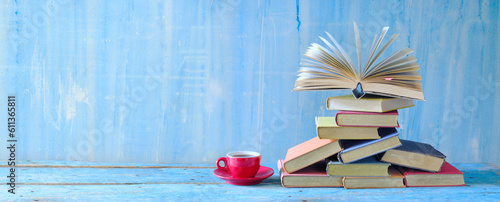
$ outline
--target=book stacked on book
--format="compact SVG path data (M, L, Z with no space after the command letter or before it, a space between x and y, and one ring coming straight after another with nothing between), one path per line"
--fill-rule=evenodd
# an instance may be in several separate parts
M396 188L426 186L457 186L464 185L463 173L445 161L445 156L428 144L399 139L398 131L396 129L399 125L397 119L399 109L413 107L413 101L399 98L394 98L370 95L366 95L362 98L356 99L351 95L331 97L327 99L327 109L339 110L335 117L316 117L316 128L317 136L288 150L285 159L278 161L278 168L281 174L281 182L284 187L334 187L357 188Z
M330 187L361 188L378 188L422 186L457 186L464 185L463 173L445 161L445 156L428 144L398 139L398 110L414 106L412 100L425 100L422 88L420 69L415 57L409 54L413 51L408 48L404 48L377 62L382 54L399 35L395 33L385 44L381 43L390 27L384 27L380 35L375 36L364 65L362 65L361 41L357 25L354 21L354 38L356 43L357 61L353 61L346 52L330 34L326 33L330 40L320 37L326 46L313 43L304 55L294 89L296 91L351 89L353 94L327 98L327 109L339 110L335 117L316 117L317 136L288 150L285 159L277 162L281 175L281 182L284 187Z

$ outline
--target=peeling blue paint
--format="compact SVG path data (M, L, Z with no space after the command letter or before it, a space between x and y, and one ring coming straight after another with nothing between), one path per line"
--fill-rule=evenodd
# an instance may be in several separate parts
M300 31L300 27L301 23L300 19L299 4L299 0L296 0L297 9L296 7L297 15L297 20L298 24L297 26L297 30Z
M216 158L234 150L256 150L262 152L263 162L272 163L285 156L287 149L315 136L314 116L332 116L336 113L325 109L326 97L350 93L348 91L292 92L302 54L310 43L319 42L318 37L329 31L346 50L353 43L352 21L356 19L366 45L370 47L372 38L382 26L390 26L389 35L400 32L400 37L387 49L388 54L404 47L411 47L420 65L426 102L416 102L416 106L400 111L401 138L425 142L435 146L447 156L449 162L488 163L500 164L500 124L500 81L498 31L499 7L496 0L468 1L298 1L265 1L212 1L123 2L107 1L56 1L59 10L48 18L47 23L34 23L38 33L31 37L23 35L23 22L33 22L35 14L45 15L43 8L45 1L31 1L9 2L0 7L0 91L0 108L5 105L2 96L13 93L17 95L19 104L19 158L33 160L71 160L101 162L181 163L212 163ZM23 42L13 40L10 34L17 34ZM4 149L0 149L0 158L7 156ZM0 118L0 124L6 122L4 113ZM387 24L381 15L389 15Z

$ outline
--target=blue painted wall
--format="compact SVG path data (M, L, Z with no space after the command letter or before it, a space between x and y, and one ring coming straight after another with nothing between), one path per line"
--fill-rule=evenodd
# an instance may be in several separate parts
M314 116L335 115L334 111L325 110L326 97L344 94L349 91L319 92L292 92L301 55L312 42L319 42L318 36L325 36L324 31L330 32L355 58L352 20L360 25L363 46L368 49L373 36L379 33L383 26L390 26L389 34L401 33L387 53L409 46L413 49L421 67L426 102L417 102L414 108L400 110L401 138L431 143L448 156L449 162L484 162L500 164L500 80L499 1L493 1L296 1L106 1L73 1L69 0L39 1L3 1L0 6L0 103L0 109L6 110L7 94L17 95L18 160L72 160L102 162L212 163L216 158L234 150L256 150L262 153L264 162L270 163L284 157L288 148L315 136ZM1 112L0 124L6 132L6 112ZM0 149L0 159L8 159L7 149ZM0 139L7 140L5 131Z

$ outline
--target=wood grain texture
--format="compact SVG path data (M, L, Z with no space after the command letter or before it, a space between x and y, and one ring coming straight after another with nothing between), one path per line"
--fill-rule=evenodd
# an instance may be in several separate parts
M388 34L401 33L386 53L409 46L420 63L426 102L416 102L416 107L400 110L401 138L430 143L448 156L447 161L458 163L500 163L500 79L499 2L495 0L469 1L316 1L111 1L75 1L69 0L29 1L8 1L0 3L0 109L5 109L6 95L16 94L18 102L18 160L71 160L97 162L150 163L211 163L228 152L238 150L254 150L263 153L263 162L272 163L284 157L288 149L315 136L314 116L333 116L335 112L326 110L326 97L344 94L349 91L321 92L292 92L301 56L312 42L320 42L318 36L325 36L324 31L329 31L355 58L352 20L359 24L363 50L369 48L373 36L379 33L383 26L391 26ZM5 129L6 115L0 110L0 125ZM7 159L7 149L0 149L0 159Z
M117 166L130 165L141 167L136 169L113 168L112 164L104 163L110 168L79 168L79 166L104 165L99 163L88 163L76 162L72 164L67 162L51 161L45 161L43 164L55 166L67 166L65 167L22 167L18 173L18 187L16 195L9 194L5 191L0 191L0 197L5 200L76 200L149 200L153 200L183 201L187 200L198 201L220 201L235 200L239 201L274 200L330 200L334 199L353 200L475 200L483 201L488 200L498 200L500 196L500 169L492 164L453 164L464 173L467 186L461 187L402 188L392 189L353 189L349 190L342 188L283 188L280 183L278 173L265 180L261 184L252 186L236 186L227 184L212 174L214 168L208 168L212 164L178 164L174 165L166 164L169 168L158 169L146 167L157 166L156 164L117 164ZM1 167L0 173L7 173L7 168ZM31 162L22 165L33 165L42 164ZM276 170L274 164L264 164Z

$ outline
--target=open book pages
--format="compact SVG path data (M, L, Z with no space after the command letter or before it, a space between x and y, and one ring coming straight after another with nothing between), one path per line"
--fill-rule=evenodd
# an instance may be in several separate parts
M414 52L408 48L397 51L388 57L376 63L379 58L382 54L397 37L399 34L394 34L389 40L382 45L382 41L390 27L384 27L380 36L375 36L372 45L365 63L362 65L360 40L359 31L356 23L354 21L354 29L356 45L356 50L358 57L358 67L356 68L354 63L346 52L330 34L326 32L330 41L322 37L319 38L326 44L326 47L313 43L303 55L307 57L301 62L299 77L296 81L294 91L321 90L352 89L353 93L356 98L361 98L365 93L393 97L420 100L425 100L422 89L421 76L418 70L420 69L415 57L407 54Z

